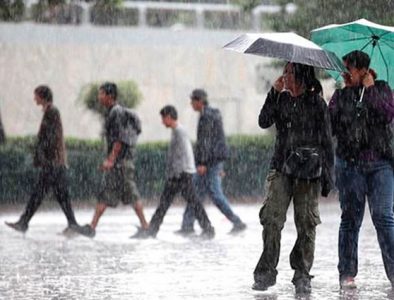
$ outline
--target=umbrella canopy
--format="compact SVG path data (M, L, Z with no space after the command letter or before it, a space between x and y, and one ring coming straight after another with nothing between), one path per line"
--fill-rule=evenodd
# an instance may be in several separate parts
M394 87L394 27L380 25L369 21L365 19L361 19L356 21L344 24L334 24L315 29L311 33L311 39L323 48L330 51L334 52L338 57L342 57L346 54L354 50L360 50L370 55L371 61L370 68L375 70L379 79L386 80L393 89ZM336 72L329 72L333 77L337 79L341 78L340 74Z
M340 72L345 70L341 60L332 52L326 51L314 43L292 32L283 32L281 33L264 33L260 34L250 33L244 34L224 46L225 49L236 51L242 53L247 53L267 57L277 58L296 63L300 63L320 68L339 71Z

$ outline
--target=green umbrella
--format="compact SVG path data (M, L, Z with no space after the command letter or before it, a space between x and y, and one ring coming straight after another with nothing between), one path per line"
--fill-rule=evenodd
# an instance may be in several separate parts
M361 19L356 21L344 24L335 24L326 26L312 30L311 35L311 40L323 48L334 52L338 57L342 57L346 54L354 50L360 50L366 53L370 56L371 60L370 68L375 70L379 79L387 81L394 90L394 27L380 25L369 21L365 19ZM342 79L339 72L332 71L328 71L337 81Z

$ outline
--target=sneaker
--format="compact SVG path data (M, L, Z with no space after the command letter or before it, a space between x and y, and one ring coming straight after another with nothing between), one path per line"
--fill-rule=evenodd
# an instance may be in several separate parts
M357 286L355 282L354 277L348 276L340 280L340 285L341 289L353 289L357 288Z
M211 239L214 238L215 234L215 232L214 227L210 227L209 229L203 230L201 234L200 233L200 237L207 239Z
M310 294L312 290L311 285L311 280L308 278L300 278L294 282L296 294Z
M95 230L91 225L87 224L83 226L78 226L77 230L76 231L80 234L91 238L95 237Z
M92 225L87 224L83 226L81 226L77 224L72 224L67 227L67 228L63 230L63 235L70 237L72 237L78 234L83 235L87 237L93 238L95 235L95 230L90 226Z
M182 228L174 232L175 234L183 236L187 236L195 234L195 232L193 228L189 229L186 229Z
M264 291L268 289L270 287L276 284L276 279L274 278L268 278L262 277L260 278L255 280L254 284L252 285L252 289L255 290L260 291Z
M137 232L133 235L129 237L132 239L145 239L153 235L151 233L149 230L150 229L145 229L141 227L137 226Z
M247 227L248 226L244 223L243 222L236 224L234 224L234 225L231 231L230 230L230 234L236 234L240 232L245 230Z
M5 222L6 225L12 228L17 231L24 233L27 231L28 227L28 225L22 223L22 222L19 221L14 223L9 222Z

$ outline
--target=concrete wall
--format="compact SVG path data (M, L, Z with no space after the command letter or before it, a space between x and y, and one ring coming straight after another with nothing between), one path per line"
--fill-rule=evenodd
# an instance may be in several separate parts
M234 53L220 49L223 45L240 34L240 32L212 31L194 31L188 30L119 28L82 26L78 27L25 24L0 24L0 81L2 85L0 92L0 109L7 135L17 135L36 134L42 113L34 104L32 92L35 86L45 83L50 85L54 92L54 101L61 111L66 135L81 138L98 138L101 126L99 119L76 101L82 85L95 81L132 79L136 81L142 92L144 100L137 110L143 122L143 131L140 141L164 140L169 138L169 131L162 126L159 116L159 109L166 104L173 104L179 109L180 120L189 130L191 138L195 140L196 124L198 115L192 110L188 96L194 87L204 87L208 92L212 106L220 108L223 114L226 134L234 134L238 133L251 134L262 133L257 124L257 117L271 83L280 73L269 67L270 60L256 56Z

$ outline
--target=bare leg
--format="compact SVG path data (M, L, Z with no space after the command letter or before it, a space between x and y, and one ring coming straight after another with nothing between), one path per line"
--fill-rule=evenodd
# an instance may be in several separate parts
M149 226L146 220L144 215L142 202L139 200L138 200L134 203L133 207L138 217L142 228L144 229L148 229L149 227Z
M94 229L95 229L97 225L100 218L106 209L107 207L107 205L103 203L97 203L94 216L91 223L91 227Z

